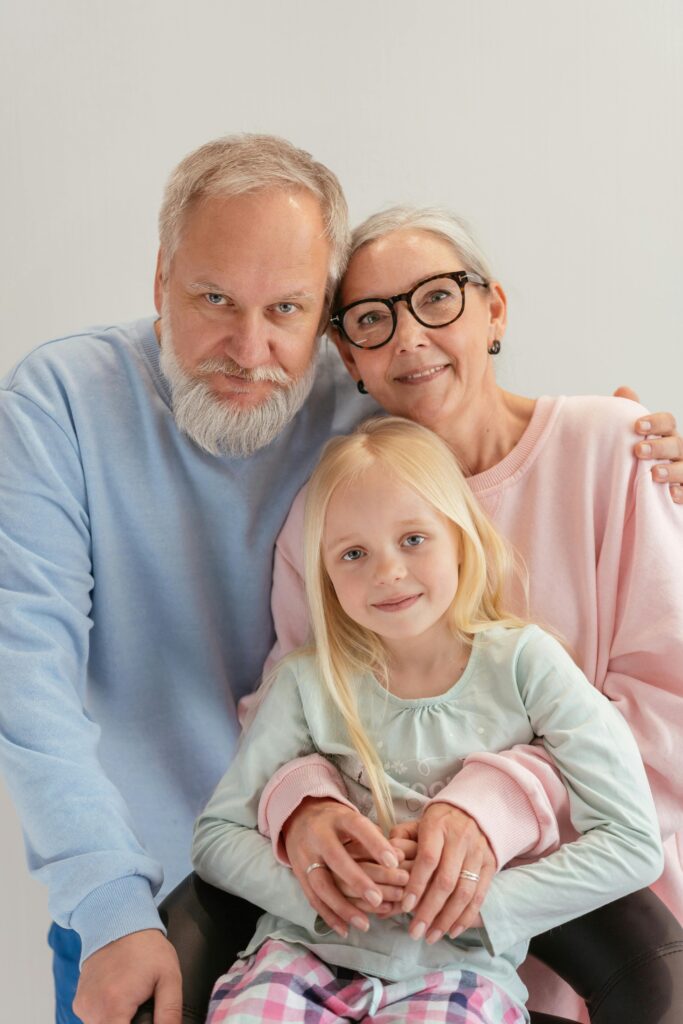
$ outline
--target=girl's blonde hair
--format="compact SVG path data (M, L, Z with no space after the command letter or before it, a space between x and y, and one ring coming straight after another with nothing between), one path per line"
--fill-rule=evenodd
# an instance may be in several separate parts
M323 562L322 546L326 512L333 493L341 485L350 483L377 464L407 485L452 523L458 534L461 561L457 591L449 612L454 633L470 644L473 636L497 625L512 628L526 623L505 609L504 600L512 576L517 567L515 557L505 540L499 535L473 497L452 451L437 435L414 422L397 417L378 417L362 423L353 434L329 440L308 485L304 531L306 588L319 673L328 694L344 719L351 741L364 767L380 823L388 829L393 821L392 801L381 761L361 721L356 704L355 679L371 671L386 687L388 680L386 651L380 636L352 620L341 607Z

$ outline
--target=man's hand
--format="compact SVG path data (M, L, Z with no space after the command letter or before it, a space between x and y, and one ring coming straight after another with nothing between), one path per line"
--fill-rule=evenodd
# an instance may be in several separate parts
M283 830L286 852L294 873L311 905L329 926L342 936L347 936L349 924L365 932L369 927L368 914L339 891L333 875L340 880L350 895L376 911L383 903L381 890L375 881L345 849L345 845L353 841L366 850L366 860L393 869L398 867L399 857L380 829L361 813L333 799L306 798L285 823ZM312 864L322 864L307 874L305 869Z
M148 929L130 934L108 944L95 952L84 961L73 1007L74 1011L84 1024L129 1024L140 1005L154 996L154 1024L181 1024L182 1006L182 992L180 968L175 950L159 930Z
M657 463L652 469L652 476L656 483L669 483L671 496L676 503L683 504L683 439L677 432L676 420L672 413L664 412L650 414L635 422L635 433L647 436L647 440L637 443L634 448L635 457L646 460L671 460ZM638 402L638 395L630 388L623 386L614 391L615 396L629 399Z
M480 925L479 911L496 869L495 860L487 839L471 816L446 803L430 803L419 821L399 824L392 830L390 838L417 839L417 850L402 904L403 911L414 913L408 932L415 940L424 937L432 944L447 933L454 938L466 929ZM462 870L479 876L478 880L461 878Z

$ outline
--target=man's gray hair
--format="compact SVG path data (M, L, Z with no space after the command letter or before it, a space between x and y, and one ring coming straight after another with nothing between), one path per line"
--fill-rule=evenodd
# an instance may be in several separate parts
M228 197L274 189L307 191L319 199L325 224L325 234L331 245L332 252L328 286L328 299L332 294L346 263L350 238L347 204L339 181L329 169L287 141L273 135L242 134L226 136L207 143L186 156L173 171L166 186L159 216L159 235L165 268L169 264L181 238L188 210L204 197Z
M353 230L351 242L350 257L363 246L399 230L423 230L431 233L451 244L465 269L476 273L490 281L493 277L492 269L486 256L474 238L470 228L464 220L446 209L435 207L418 207L406 205L398 205L372 215Z

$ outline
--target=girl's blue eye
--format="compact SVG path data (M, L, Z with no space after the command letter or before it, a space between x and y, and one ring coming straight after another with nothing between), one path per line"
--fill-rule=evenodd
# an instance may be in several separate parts
M405 544L409 547L416 547L422 544L426 538L420 534L414 534L412 535L408 535L405 539Z
M350 562L359 560L363 555L362 549L351 549L345 552L342 556L342 560L348 561Z

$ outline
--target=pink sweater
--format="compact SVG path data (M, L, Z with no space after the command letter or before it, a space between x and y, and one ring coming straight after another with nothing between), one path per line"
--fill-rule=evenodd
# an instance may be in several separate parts
M521 441L501 463L467 481L492 519L522 555L529 570L531 618L561 634L586 676L617 705L633 730L647 769L665 842L666 867L653 889L683 922L683 585L683 508L672 503L666 489L652 483L649 466L631 456L634 405L624 400L591 397L553 398L540 398ZM468 757L461 773L437 796L469 812L487 835L500 867L516 856L535 857L573 834L565 789L542 751L535 746ZM302 577L303 493L299 493L279 538L275 561L272 606L278 640L268 665L307 640L308 625ZM346 802L343 785L333 767L312 756L286 766L272 779L261 799L260 829L272 837L276 853L283 859L280 828L305 795L331 796ZM572 992L539 964L532 963L526 973L533 1008L588 1019Z

